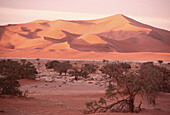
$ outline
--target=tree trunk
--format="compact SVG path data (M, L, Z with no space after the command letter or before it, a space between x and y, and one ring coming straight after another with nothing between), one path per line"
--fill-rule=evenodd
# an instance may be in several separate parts
M77 81L78 80L78 76L75 76L75 80Z
M130 98L128 101L130 113L131 111L133 114L134 110L134 97L130 97Z
M62 74L62 72L60 72L59 75L60 77Z

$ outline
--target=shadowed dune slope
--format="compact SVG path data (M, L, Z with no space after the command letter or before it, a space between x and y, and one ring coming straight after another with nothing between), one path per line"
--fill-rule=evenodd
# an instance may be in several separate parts
M53 21L43 20L38 20L27 23L21 24L9 24L4 26L0 26L0 57L38 57L40 56L46 58L51 57L55 58L62 57L62 55L68 55L67 58L79 58L93 54L100 54L100 58L105 57L104 55L116 52L121 53L136 53L151 52L151 55L154 53L159 55L159 59L164 52L165 56L161 58L163 59L170 60L170 33L169 31L157 28L141 23L121 14L111 16L94 20L73 20L69 21L65 20L57 20ZM99 58L94 55L88 57L92 58L97 59ZM113 59L113 56L110 56L110 59ZM56 56L56 52L59 56ZM76 55L78 56L71 56ZM147 57L153 57L149 56Z

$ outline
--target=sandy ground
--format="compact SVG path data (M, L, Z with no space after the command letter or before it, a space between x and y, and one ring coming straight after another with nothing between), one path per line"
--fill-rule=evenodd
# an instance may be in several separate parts
M65 82L61 81L64 79L59 79L58 81L52 82L30 80L22 79L24 80L19 80L19 81L21 85L21 90L27 90L29 91L27 99L23 98L4 96L4 98L0 98L0 110L5 112L0 112L1 115L79 115L83 114L83 111L85 107L85 103L93 100L97 100L100 97L104 96L105 88L104 86L95 85L95 82L93 83L86 81L80 81L72 83L73 82ZM155 107L148 105L145 101L142 105L143 111L139 113L133 113L133 115L137 114L138 115L169 115L170 113L170 94L160 93L157 99L157 103ZM96 113L93 115L118 115L129 114L129 115L132 113ZM136 98L137 102L140 98Z

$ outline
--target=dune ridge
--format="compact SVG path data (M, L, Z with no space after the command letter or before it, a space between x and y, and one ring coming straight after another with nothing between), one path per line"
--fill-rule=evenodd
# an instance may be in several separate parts
M54 58L83 59L87 58L92 59L129 59L136 60L151 59L155 60L159 59L170 60L170 33L169 31L153 27L149 25L144 24L121 14L111 16L94 20L57 20L53 21L43 20L36 20L28 23L20 24L10 24L0 27L0 57L27 57L31 58L33 57L50 58L50 57ZM146 54L144 56L145 52L151 52Z

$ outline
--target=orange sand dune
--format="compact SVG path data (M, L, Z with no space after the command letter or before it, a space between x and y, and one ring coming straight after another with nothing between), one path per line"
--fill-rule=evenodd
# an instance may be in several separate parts
M36 20L29 23L43 23L49 21L47 20L43 20L39 19L41 20Z
M103 40L99 37L96 35L85 34L81 36L77 39L82 39L91 44L98 44L99 43L106 44L107 42Z
M31 49L36 48L42 49L49 45L53 44L52 43L48 41L46 41L43 39L34 39L32 40L27 40L27 42L23 42L23 43L17 46L16 45L16 49L20 49L29 48Z
M45 37L43 36L52 38L56 39L60 39L66 37L66 35L64 34L65 33L60 30L56 29L50 29L52 28L48 29L45 29L37 34L39 35L37 36Z
M74 51L74 49L70 48L70 45L66 42L63 43L53 44L45 48L45 51L50 51L54 52L58 50L61 51L66 51L67 50Z
M141 60L155 60L162 59L170 62L170 32L165 30L153 27L136 21L132 19L121 14L116 15L94 20L74 20L70 21L64 20L49 21L45 20L39 20L33 21L29 23L19 24L11 24L4 26L0 26L0 57L11 57L46 58L53 58L76 59L102 59Z
M51 48L49 46L49 50L43 51L44 50L39 49L33 50L29 49L25 49L24 52L21 50L0 50L1 57L6 57L21 58L45 58L62 59L87 59L94 60L98 59L103 60L103 59L114 60L121 60L134 61L132 60L141 61L153 61L162 60L170 62L170 54L168 53L157 53L149 52L131 53L124 53L112 52L106 53L88 52L83 52L69 49L65 50L60 50L50 51Z

